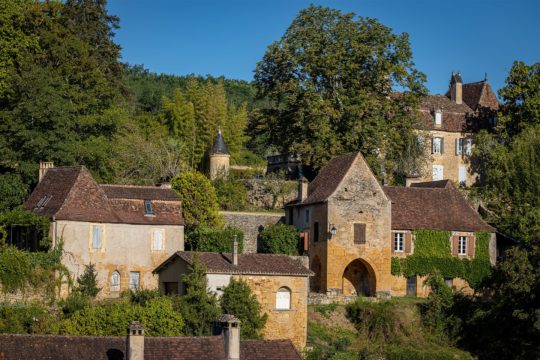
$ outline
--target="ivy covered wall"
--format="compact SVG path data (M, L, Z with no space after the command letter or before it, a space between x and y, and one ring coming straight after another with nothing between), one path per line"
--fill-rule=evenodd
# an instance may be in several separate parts
M476 233L476 246L475 257L472 259L460 259L452 255L450 241L451 232L447 231L433 230L418 230L413 232L415 236L414 245L414 253L406 258L392 257L391 271L393 275L399 275L410 276L419 275L424 276L433 272L437 268L445 278L454 278L458 277L465 280L474 288L486 277L491 273L491 267L489 255L489 245L490 235L486 232L480 232Z

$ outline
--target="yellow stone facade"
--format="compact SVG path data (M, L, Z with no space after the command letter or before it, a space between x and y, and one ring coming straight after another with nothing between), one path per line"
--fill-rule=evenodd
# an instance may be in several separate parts
M298 349L302 349L306 346L307 336L307 308L308 278L296 276L274 276L252 275L233 275L234 278L245 280L261 304L262 312L268 314L267 322L263 332L264 339L290 339ZM289 310L280 310L276 309L276 293L280 287L285 287L291 290L291 306Z

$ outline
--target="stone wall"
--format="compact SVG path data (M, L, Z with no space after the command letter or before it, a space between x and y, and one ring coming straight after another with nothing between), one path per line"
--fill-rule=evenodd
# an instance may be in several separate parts
M265 179L247 179L242 181L246 187L248 194L248 202L256 207L269 209L272 208L273 201L273 197L269 191L265 189ZM283 208L284 204L297 198L297 181L286 181L287 186L292 190L283 196L278 197L276 200L275 208L279 209Z
M259 235L263 228L283 221L285 213L244 212L232 212L222 211L221 214L224 218L227 226L232 226L240 228L244 234L244 253L256 253L260 247L259 240Z
M261 304L262 312L268 314L267 322L263 332L263 337L270 340L275 339L290 339L297 349L302 349L306 346L307 336L307 309L308 277L288 276L235 275L233 276L245 280ZM286 287L291 290L291 308L287 310L276 310L276 293L280 287Z

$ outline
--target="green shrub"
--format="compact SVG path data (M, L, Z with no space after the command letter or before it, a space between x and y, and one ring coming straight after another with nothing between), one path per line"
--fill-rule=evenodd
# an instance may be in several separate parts
M4 304L0 306L0 333L16 333L21 334L25 333L30 334L54 334L58 332L58 323L56 314L55 314L42 305L33 303L34 304Z
M60 300L59 305L61 306L62 310L65 315L69 315L81 310L89 306L90 306L90 300L88 296L86 296L79 292L71 292L66 299Z
M229 285L223 290L223 294L220 300L221 307L224 313L236 316L241 322L241 334L242 338L255 339L261 338L261 331L265 326L267 318L267 314L262 314L261 306L257 299L246 282L242 280L231 279Z
M144 289L140 289L136 291L129 291L128 296L129 299L132 304L136 304L144 306L151 300L155 298L158 298L164 296L158 289L154 290Z
M278 224L274 224L267 227L261 232L262 250L260 250L264 253L298 255L298 251L300 239L296 227L279 223Z
M390 340L394 340L399 337L399 327L396 321L397 316L395 312L396 307L392 302L388 301L370 302L358 297L356 301L347 305L346 310L348 319L352 321L359 332L368 336L372 340L379 340L383 339Z
M217 197L220 209L230 211L242 211L246 209L248 204L247 199L248 196L246 187L243 183L235 179L232 176L228 178L222 177L217 178L213 181L213 185L216 190Z
M229 227L222 229L211 228L206 226L200 226L187 234L186 246L188 250L195 251L220 252L232 252L233 242L234 236L236 235L239 253L242 253L243 249L243 233L239 228Z
M82 275L78 277L77 282L77 286L74 290L82 295L92 299L95 298L101 289L97 285L97 273L95 269L95 264L90 263L89 265L85 265L85 270Z
M335 303L332 303L330 304L317 305L313 307L314 311L319 313L326 317L330 317L328 316L335 311L338 305Z

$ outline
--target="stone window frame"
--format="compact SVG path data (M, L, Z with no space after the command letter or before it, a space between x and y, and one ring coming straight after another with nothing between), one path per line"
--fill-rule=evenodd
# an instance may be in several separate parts
M444 137L442 136L434 136L432 139L432 154L437 154L441 155L444 154ZM438 151L434 151L436 150L435 145L437 141L438 143Z
M472 259L476 257L476 245L477 241L475 232L459 231L453 231L449 239L451 248L451 252L452 256L460 258L467 258ZM459 237L466 237L466 243L465 253L459 253ZM457 244L454 244L453 237L458 237ZM457 248L454 247L457 246Z
M113 271L110 277L110 282L109 284L110 292L120 292L121 288L121 275L119 271L118 270L114 270L116 271ZM116 275L118 280L116 284L115 280L114 282Z
M401 229L391 230L391 251L392 255L400 258L404 258L414 254L414 250L415 246L414 247L415 237L413 230ZM403 251L396 251L394 247L394 237L397 232L403 234Z
M468 236L464 235L459 235L458 238L458 250L457 252L458 256L464 256L468 255L468 251L469 241Z
M90 223L89 226L89 232L88 243L89 253L105 253L106 245L106 228L105 224L101 223ZM101 248L94 248L94 241L93 243L94 235L94 231L95 227L100 227L101 229Z
M277 311L293 311L292 304L293 297L292 290L287 286L280 286L275 293L275 305L274 310ZM288 292L289 296L289 304L288 308L279 308L278 305L278 301L277 297L280 292ZM279 291L283 289L284 291Z
M154 252L161 252L165 251L166 233L165 228L156 227L155 228L151 228L151 251ZM155 233L159 231L162 235L161 244L162 242L162 248L158 249L155 248Z
M135 291L137 291L141 289L141 272L139 271L130 271L129 276L129 289ZM138 278L137 288L133 287L132 276L132 275L137 274L138 274L137 280Z
M393 243L393 251L399 253L404 253L405 251L405 232L399 231L395 231L397 232L393 232L393 238L394 242ZM399 245L399 239L401 242L401 248ZM398 237L402 236L401 237L401 238Z

